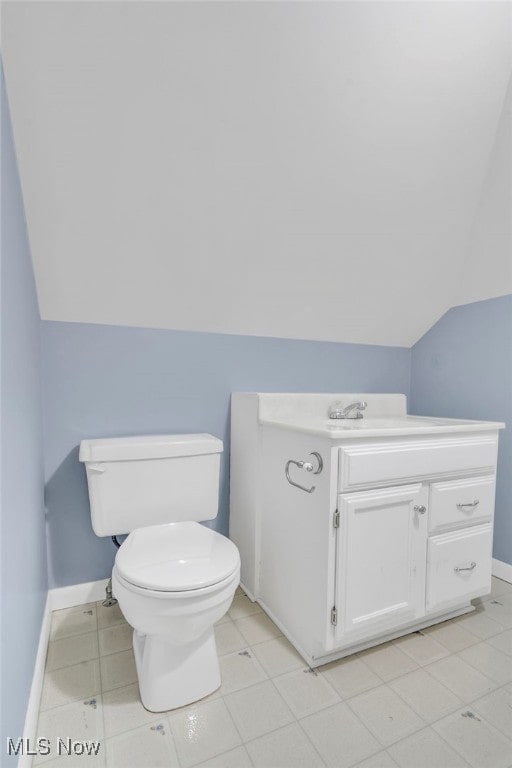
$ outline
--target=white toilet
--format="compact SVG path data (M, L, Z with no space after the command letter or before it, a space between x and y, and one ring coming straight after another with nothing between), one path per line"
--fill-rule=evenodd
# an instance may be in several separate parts
M129 535L118 550L112 575L113 592L127 621L134 627L133 644L142 702L149 711L164 711L186 705L213 692L221 683L213 626L230 607L240 577L240 558L237 548L229 539L199 523L217 517L221 441L208 434L147 436L81 441L80 459L86 465L93 530L99 536Z

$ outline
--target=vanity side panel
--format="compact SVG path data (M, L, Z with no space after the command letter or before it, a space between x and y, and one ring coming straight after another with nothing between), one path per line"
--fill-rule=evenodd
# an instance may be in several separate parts
M335 485L337 452L327 440L314 436L263 425L261 429L261 548L260 599L263 606L277 622L282 630L303 654L308 662L332 649L334 642L334 629L330 621L330 613L334 603L336 537L333 525L333 516L336 506L336 489ZM324 464L322 472L316 475L294 465L290 466L290 479L309 488L315 485L315 490L310 494L290 484L285 477L285 466L288 459L308 461L317 466L315 458L309 455L313 450L321 454Z
M239 549L241 561L241 584L252 599L258 598L260 528L258 515L259 493L259 455L258 446L260 429L258 419L259 399L257 393L232 393L231 398L231 444L230 467L230 505L229 536Z

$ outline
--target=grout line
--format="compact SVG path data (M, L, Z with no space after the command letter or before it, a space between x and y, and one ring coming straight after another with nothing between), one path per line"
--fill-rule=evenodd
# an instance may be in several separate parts
M102 710L101 714L103 730L104 755L105 761L105 766L107 766L107 741L105 719L105 707L104 709L103 687L100 657L98 657L98 668L99 680L101 695L101 706ZM95 606L96 618L96 631L98 647L98 654L100 650L99 637L99 632L97 612L97 606Z
M464 760L468 766L468 768L471 768L470 764L467 761L463 755L456 746L456 745L451 743L440 733L434 729L433 728L434 731L445 744L446 744ZM441 721L439 719L436 723ZM440 718L443 719L445 718Z
M299 718L288 704L274 682L275 678L283 676L284 675L278 675L270 679L275 689L280 697L284 702L293 716L295 721L311 746L320 759L321 765L326 766L325 762L318 752L315 746L302 726L301 719L304 719L310 715L304 715L303 718ZM314 713L309 713L312 715L322 712L342 703L341 700L336 703L323 708ZM305 668L302 667L297 670L291 670L291 672L301 671L305 672ZM323 678L322 679L332 688L328 682L328 681ZM336 691L332 690L339 696ZM286 675L290 673L282 673ZM292 722L288 725L294 724Z

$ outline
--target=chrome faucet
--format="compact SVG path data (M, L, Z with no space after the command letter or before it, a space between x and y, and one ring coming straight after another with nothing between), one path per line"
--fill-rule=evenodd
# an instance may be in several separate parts
M341 403L336 403L329 409L329 419L360 419L364 417L362 411L366 410L367 405L366 401L361 401L352 403L343 408Z

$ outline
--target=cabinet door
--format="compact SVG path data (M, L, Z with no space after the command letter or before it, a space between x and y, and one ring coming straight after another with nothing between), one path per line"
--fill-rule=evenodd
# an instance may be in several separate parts
M427 523L426 507L428 495L426 486L416 484L406 486L340 495L338 508L340 513L336 607L338 615L337 635L340 643L370 636L410 621L425 614L425 586Z

